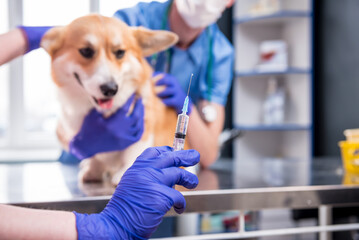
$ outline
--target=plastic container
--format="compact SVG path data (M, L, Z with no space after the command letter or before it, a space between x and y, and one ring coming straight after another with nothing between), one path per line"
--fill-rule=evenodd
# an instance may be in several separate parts
M260 59L259 63L256 67L257 71L263 72L272 71L284 71L288 69L288 48L287 43L283 40L268 40L261 42L259 48Z
M277 12L282 9L281 5L281 1L279 0L257 0L255 4L249 9L249 14L254 16L263 15L269 14Z
M344 131L344 135L345 135L347 141L354 141L359 142L359 129L348 129Z
M359 141L340 141L339 144L341 151L342 159L344 168L347 173L352 173L359 174Z
M358 185L359 183L359 174L351 173L345 173L343 177L343 179L342 184L345 185Z

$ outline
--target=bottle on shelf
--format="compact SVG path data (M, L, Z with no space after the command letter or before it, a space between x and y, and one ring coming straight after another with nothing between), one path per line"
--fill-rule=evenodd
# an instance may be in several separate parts
M286 102L285 90L283 86L279 86L278 80L276 78L272 77L268 80L267 96L264 102L263 107L263 123L269 125L276 125L283 124L285 119L285 100Z

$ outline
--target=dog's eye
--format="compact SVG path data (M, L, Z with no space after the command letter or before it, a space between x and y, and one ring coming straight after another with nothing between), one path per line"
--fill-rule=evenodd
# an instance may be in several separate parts
M89 59L92 58L95 52L92 48L88 47L84 48L79 49L80 54L84 57Z
M119 59L123 57L125 53L125 50L120 50L122 49L118 50L114 53L117 59Z

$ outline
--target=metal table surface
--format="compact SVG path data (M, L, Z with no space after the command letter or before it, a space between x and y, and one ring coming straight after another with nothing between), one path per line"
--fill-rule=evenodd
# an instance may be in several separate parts
M244 161L236 161L225 159L221 159L209 169L198 171L199 184L196 189L188 191L184 189L178 188L185 196L187 203L186 212L214 212L226 210L251 210L273 208L307 208L325 205L337 206L344 205L355 205L359 200L359 186L354 184L359 177L345 175L340 158L317 158L310 161L267 159ZM78 165L62 164L58 162L35 162L31 163L0 163L0 203L37 208L72 210L87 212L99 212L104 208L114 190L109 182L83 184L77 181ZM169 212L170 216L175 212ZM343 183L348 181L349 185Z

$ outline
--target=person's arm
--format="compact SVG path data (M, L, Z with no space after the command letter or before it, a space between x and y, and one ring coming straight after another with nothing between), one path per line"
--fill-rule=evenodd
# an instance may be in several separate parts
M175 211L180 214L184 212L186 204L184 196L172 186L176 184L189 188L195 188L198 184L198 178L193 174L181 168L192 166L198 163L200 159L199 153L195 150L175 151L169 147L156 147L146 149L136 160L132 166L125 172L112 197L102 212L97 214L86 214L44 210L36 210L10 206L0 205L0 239L125 239L148 239L157 228L165 214L173 206Z
M23 34L20 29L15 29L0 35L0 46L4 46L6 47L1 47L0 54L0 66L8 62L17 57L22 55L26 53L27 47L27 42Z
M196 149L201 155L201 166L206 168L215 162L218 156L219 147L218 142L219 136L222 131L224 125L225 115L225 111L223 106L219 104L215 103L210 104L215 108L217 112L217 116L216 120L212 122L208 122L204 121L196 107L193 107L192 112L190 116L187 135L187 140L191 148ZM199 104L200 107L208 101L202 100Z
M213 64L211 67L212 74L212 81L211 96L203 96L204 99L211 98L210 104L207 100L201 100L196 104L197 108L190 117L188 129L188 139L191 147L197 150L201 153L201 166L206 167L210 166L211 164L215 162L218 156L219 147L218 142L220 134L223 129L225 117L225 106L227 99L228 93L230 89L233 76L233 64L234 60L233 47L219 30L217 26L213 25L212 28L214 41L212 50ZM206 122L200 113L205 105L211 104L216 109L216 119L212 122Z
M187 135L187 140L189 144L190 148L196 149L201 155L201 166L205 168L210 166L217 158L218 154L218 138L223 128L224 120L224 106L216 103L210 103L217 110L217 116L215 121L211 122L207 122L202 118L197 109L190 100L188 107L189 123ZM161 98L163 102L166 106L174 108L179 115L182 111L182 108L186 94L181 88L176 77L172 76L172 75L159 72L154 72L154 81L158 81L156 83L157 88L156 90L157 96ZM201 100L199 104L199 108L209 103L206 100Z
M0 239L77 239L77 234L75 222L76 222L74 213L69 212L60 211L40 210L30 209L11 206L4 205L0 205Z
M8 62L15 58L20 56L31 51L40 47L40 43L43 36L51 27L47 26L19 26L19 27L6 33L0 35L0 46L6 46L1 48L0 53L0 66L3 64Z
M169 2L165 3L161 3L154 1L152 2L140 2L134 6L133 7L121 9L115 12L113 16L114 17L123 21L128 25L131 26L140 26L151 29L159 29L155 27L151 24L151 23L153 19L153 16L163 16L164 12L163 14L158 12L160 7L160 9L165 9L159 5L161 5L165 4L166 5L170 4Z

